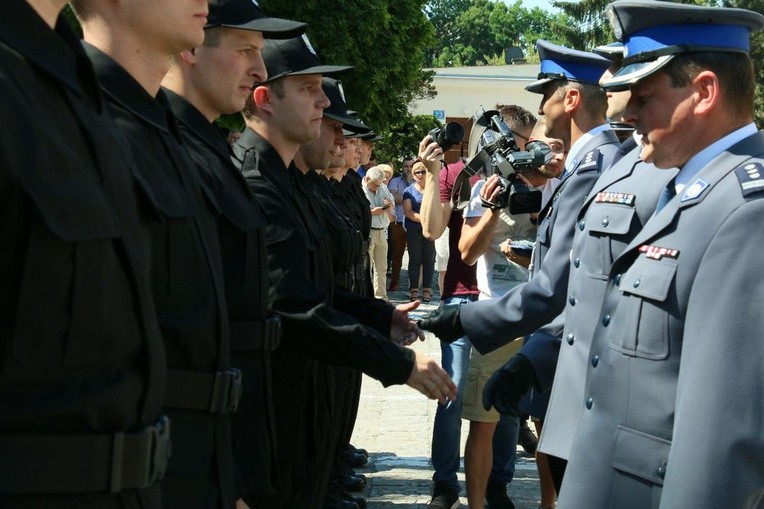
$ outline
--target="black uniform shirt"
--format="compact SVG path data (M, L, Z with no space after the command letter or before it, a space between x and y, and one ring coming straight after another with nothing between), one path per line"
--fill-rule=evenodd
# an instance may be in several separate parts
M209 380L213 373L228 368L230 355L227 313L225 307L221 261L215 221L217 214L214 197L205 192L193 168L194 162L181 143L174 117L168 111L164 94L160 91L155 100L118 63L96 48L86 44L86 49L117 123L127 137L136 160L135 182L139 192L139 211L148 227L152 249L152 282L154 299L169 366L166 408L173 421L173 450L168 469L168 473L184 476L185 484L175 483L163 485L164 502L175 507L183 507L216 491L221 505L229 506L234 500L234 467L228 416L192 408L192 404L204 403L193 398L202 392L188 383L189 378Z
M24 0L10 0L4 3L6 14L0 17L0 110L3 124L0 130L0 344L0 431L16 433L54 432L99 433L140 428L157 420L164 392L165 360L150 295L148 245L138 220L126 148L113 123L103 112L97 84L83 50L63 19L54 33Z
M319 207L306 205L315 200L310 182L294 165L286 168L280 156L270 144L252 130L247 129L238 143L240 149L249 147L243 158L243 172L268 218L266 230L269 267L273 285L270 294L270 302L275 311L284 313L284 335L281 348L331 364L360 370L388 385L407 381L413 364L413 352L395 345L380 334L365 327L349 316L332 308L333 288L324 285L333 286L331 264L317 263L331 258L331 252L326 253L327 243L321 237L326 235ZM337 290L337 295L348 293Z
M222 212L217 221L225 281L226 300L230 324L232 361L236 367L242 370L243 395L237 411L232 417L236 459L242 477L244 495L257 496L270 492L274 488L275 454L275 428L271 389L271 350L276 344L265 345L268 339L264 337L265 320L268 316L268 270L264 229L266 222L247 183L231 159L232 152L220 129L208 121L201 112L184 98L169 90L165 90L170 107L179 121L178 125L187 148L198 164L194 166L206 187L213 193Z

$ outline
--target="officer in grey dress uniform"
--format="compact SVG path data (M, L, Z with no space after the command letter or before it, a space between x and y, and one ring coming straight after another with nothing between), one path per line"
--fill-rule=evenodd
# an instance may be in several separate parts
M634 124L643 144L641 158L660 168L680 168L659 199L655 214L615 260L607 275L605 297L586 362L586 390L579 402L583 409L572 448L559 502L560 508L700 508L741 507L764 483L764 379L761 307L764 300L763 263L760 252L764 234L761 218L764 211L764 138L753 123L753 67L748 53L750 32L763 28L763 15L744 10L700 7L645 0L622 0L607 7L617 35L626 43L624 68L604 85L615 90L632 89L624 120ZM719 434L720 416L734 414L734 424Z
M494 350L517 337L532 333L540 327L548 325L564 310L569 269L569 252L575 226L575 218L581 204L603 169L608 168L618 148L618 140L605 121L606 98L603 92L600 97L578 99L585 101L582 108L601 109L597 114L590 114L586 121L576 120L555 114L554 121L547 121L547 134L564 140L570 151L560 185L542 208L536 243L532 257L533 276L529 282L518 286L500 298L444 308L422 321L420 326L428 328L444 341L453 341L466 333L475 348L484 354ZM539 112L545 114L550 105L560 100L558 96L569 87L596 87L601 76L610 65L610 61L600 56L559 46L539 40L537 44L542 62L539 80L526 87L529 91L544 94ZM575 121L579 129L585 124L585 134L571 139L571 126ZM561 332L562 324L555 320L552 333Z

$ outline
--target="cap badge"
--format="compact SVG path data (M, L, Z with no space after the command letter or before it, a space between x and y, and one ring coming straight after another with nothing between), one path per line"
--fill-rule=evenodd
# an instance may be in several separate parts
M318 58L318 56L315 50L309 40L306 34L302 34L302 39L304 43L307 48L312 54Z

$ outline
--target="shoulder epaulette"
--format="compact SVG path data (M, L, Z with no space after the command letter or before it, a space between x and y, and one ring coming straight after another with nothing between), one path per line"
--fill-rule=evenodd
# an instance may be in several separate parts
M599 149L595 149L585 154L580 163L579 163L575 172L580 173L590 171L598 169L600 160L600 153Z
M738 179L743 197L747 198L755 194L755 198L764 197L764 166L758 162L747 162L735 169L735 173Z

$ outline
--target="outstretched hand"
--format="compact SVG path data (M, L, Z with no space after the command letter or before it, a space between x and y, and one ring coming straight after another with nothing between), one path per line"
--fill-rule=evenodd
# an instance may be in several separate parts
M432 312L428 317L418 321L417 324L421 329L428 330L434 334L442 341L448 343L452 343L465 335L465 333L460 321L460 306L446 306Z
M418 327L417 323L409 318L408 313L418 308L420 301L416 301L397 305L393 311L391 322L390 335L390 339L397 344L403 346L407 346L413 343L418 339L421 341L425 340L424 332Z
M457 392L457 388L446 372L438 365L436 361L420 352L415 352L415 362L410 375L406 383L426 396L431 399L437 399L440 404L455 400Z

